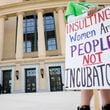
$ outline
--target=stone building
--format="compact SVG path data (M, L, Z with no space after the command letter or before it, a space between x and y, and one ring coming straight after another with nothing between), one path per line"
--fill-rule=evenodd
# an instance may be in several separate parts
M66 8L67 4L69 0L0 0L0 82L3 87L3 93L24 93L32 92L55 91L61 91L65 90L64 85L63 87L64 82L65 56L65 26L64 15ZM101 7L103 7L110 4L110 0L87 0L100 6Z

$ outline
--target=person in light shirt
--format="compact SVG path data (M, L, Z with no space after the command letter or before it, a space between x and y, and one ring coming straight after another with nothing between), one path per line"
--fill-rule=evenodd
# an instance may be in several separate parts
M77 0L76 2L72 0L68 3L67 9L65 13L65 18L68 23L74 22L72 21L75 20L82 19L83 15L84 17L87 16L91 16L96 12L98 7L96 5L86 2L86 0ZM89 90L89 89L87 90L81 90L81 107L78 107L78 110L91 110L90 105L91 100L93 95L93 90ZM101 97L102 101L102 110L110 110L110 89L102 89L104 90L100 90ZM79 16L82 15L81 17Z

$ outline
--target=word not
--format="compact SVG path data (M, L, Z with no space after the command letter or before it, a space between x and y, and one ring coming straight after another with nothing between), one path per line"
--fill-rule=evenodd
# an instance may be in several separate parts
M89 65L98 64L102 63L101 56L102 52L96 52L98 53L85 55L83 57L83 65Z

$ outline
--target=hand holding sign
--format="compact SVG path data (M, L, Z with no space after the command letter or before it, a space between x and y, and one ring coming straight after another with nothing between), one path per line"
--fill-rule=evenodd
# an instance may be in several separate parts
M91 7L90 9L89 7L87 14L88 12L88 16L92 16L97 10L97 8L95 7Z
M83 20L79 19L67 24L67 28L66 47L66 69L65 73L66 77L66 85L68 88L69 89L99 89L110 88L110 61L108 58L109 51L110 47L110 7L106 7L106 8L101 10L98 12L97 12L92 16L88 18L88 17Z
M90 102L93 95L93 89L102 89L100 92L103 100L102 101L104 100L103 107L104 110L110 110L110 63L110 59L108 59L108 57L110 46L110 38L109 40L110 34L110 7L108 7L104 9L99 12L95 13L96 12L96 8L89 8L88 13L88 17L87 14L84 15L87 11L86 7L90 6L90 4L86 3L85 0L78 0L83 3L78 3L77 5L74 3L70 3L66 13L66 18L71 18L67 20L70 21L67 25L66 30L67 28L66 47L66 61L65 80L65 86L69 89L73 89L71 90L78 89L85 89L83 90L81 91L81 95L82 99L81 108L78 108L78 110L90 110ZM107 88L104 91L103 89ZM86 89L90 89L88 90L84 90ZM80 7L83 6L83 8Z

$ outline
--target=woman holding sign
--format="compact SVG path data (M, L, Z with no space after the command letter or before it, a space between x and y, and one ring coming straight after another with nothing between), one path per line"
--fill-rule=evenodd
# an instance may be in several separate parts
M85 16L83 17L88 16L92 16L97 10L97 9L96 5L88 3L84 0L81 0L77 1L77 3L71 0L68 5L67 8L65 15L65 17L68 23L74 22L73 21L73 20L80 19L82 19L83 14ZM93 95L93 90L82 90L81 93L81 105L80 109L78 106L79 110L90 110L90 102ZM102 101L102 110L110 110L110 89L105 89L107 90L100 90ZM80 16L81 14L81 18Z

